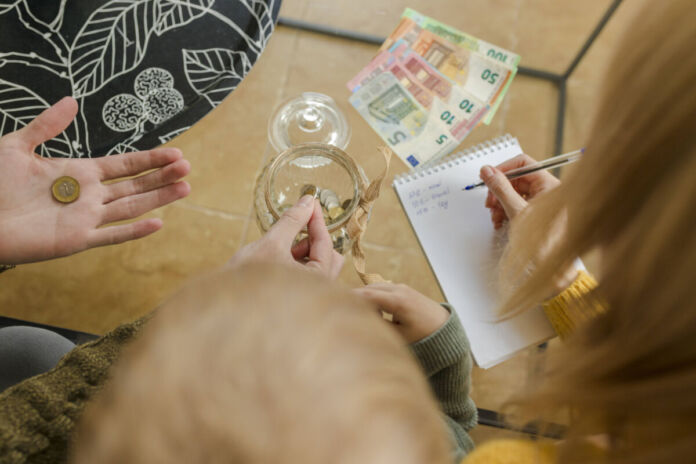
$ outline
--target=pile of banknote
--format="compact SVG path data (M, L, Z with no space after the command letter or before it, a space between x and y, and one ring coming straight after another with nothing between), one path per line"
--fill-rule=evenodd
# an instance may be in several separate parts
M349 100L362 116L403 161L414 169L428 165L448 154L479 124L489 124L496 112L516 73L521 56L460 31L410 9L406 9L399 24L383 44L374 59L346 84L353 94Z

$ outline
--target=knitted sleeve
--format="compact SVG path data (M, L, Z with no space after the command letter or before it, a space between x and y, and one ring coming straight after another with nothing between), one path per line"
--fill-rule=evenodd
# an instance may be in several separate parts
M50 371L28 379L4 391L0 396L0 464L41 463L64 463L67 459L67 450L72 431L87 402L100 388L106 380L108 371L126 343L133 339L148 317L132 323L123 325L97 340L78 346L71 351Z
M543 308L548 319L552 325L556 333L563 339L567 338L577 327L590 320L602 313L604 309L598 302L588 305L578 305L573 303L583 296L587 294L597 286L597 283L593 277L587 273L581 270L573 284L561 293L543 304Z
M442 304L450 313L449 319L440 329L429 336L411 345L411 349L420 363L426 374L435 395L438 400L445 415L445 419L451 432L454 445L454 462L459 462L467 453L473 449L473 443L467 432L476 425L478 420L476 407L469 395L471 387L471 371L473 362L467 337L456 313L448 304Z

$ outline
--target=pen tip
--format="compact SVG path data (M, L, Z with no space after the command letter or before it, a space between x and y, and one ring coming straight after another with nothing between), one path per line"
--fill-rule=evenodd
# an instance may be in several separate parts
M470 185L466 186L464 190L470 190L474 188L474 185Z

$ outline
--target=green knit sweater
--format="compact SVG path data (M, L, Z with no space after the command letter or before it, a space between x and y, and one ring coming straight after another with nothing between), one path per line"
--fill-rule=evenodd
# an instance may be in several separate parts
M48 372L26 380L0 394L0 464L41 463L63 463L67 461L67 452L73 430L87 402L107 380L109 368L119 355L124 345L135 337L144 323L144 319L123 325L103 337L75 348L62 359L55 368ZM410 346L420 362L445 413L445 418L453 434L454 459L456 463L474 446L467 433L477 422L476 408L469 397L471 361L468 342L456 314L447 306L451 318L436 333Z
M107 378L108 370L119 354L123 346L135 336L143 325L143 319L120 327L100 338L75 348L60 361L55 368L43 374L33 377L5 390L0 396L0 464L39 463L63 463L67 461L67 450L72 431L87 402L100 388Z

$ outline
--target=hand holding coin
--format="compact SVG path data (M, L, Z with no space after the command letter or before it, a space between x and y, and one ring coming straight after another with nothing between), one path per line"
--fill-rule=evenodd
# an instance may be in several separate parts
M344 257L335 251L333 243L324 220L320 204L314 197L316 190L301 197L298 203L286 210L281 217L268 231L261 239L247 245L238 251L229 262L229 266L238 267L251 262L272 262L291 266L300 269L312 270L332 279L337 277L344 263ZM295 244L296 236L306 227L308 237Z
M188 195L190 186L179 180L190 172L190 166L178 149L164 148L91 159L45 159L35 153L36 147L61 133L73 121L78 109L75 99L67 97L46 110L25 126L0 138L0 258L0 264L18 264L61 257L94 247L115 244L143 237L159 230L162 226L161 219L153 218L115 226L107 226L111 223L132 219Z

